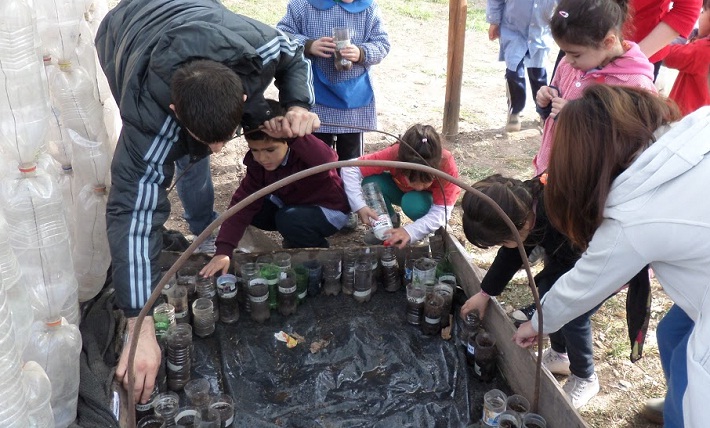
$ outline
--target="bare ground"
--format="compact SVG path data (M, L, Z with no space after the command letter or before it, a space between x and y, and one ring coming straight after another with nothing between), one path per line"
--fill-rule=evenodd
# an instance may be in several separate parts
M539 145L540 137L532 102L524 110L523 131L508 136L504 132L506 105L503 75L505 65L497 61L498 45L488 40L480 21L481 11L486 5L482 0L474 0L469 5L469 19L479 19L478 28L468 27L465 44L466 48L459 129L459 134L448 140L447 147L455 156L462 179L470 183L496 172L523 179L532 176L531 160ZM446 58L448 17L448 4L402 0L380 2L390 35L392 50L383 63L373 67L380 129L395 134L402 134L413 123L428 123L441 130L446 78ZM655 338L655 326L671 304L658 285L654 283L654 299L651 322L643 359L634 364L628 360L629 348L626 331L624 293L609 300L594 317L594 357L602 391L580 412L592 427L653 427L638 414L647 398L661 396L665 389ZM212 168L216 192L216 211L221 212L226 208L232 194L244 172L241 161L246 145L243 140L235 140L223 152L213 157ZM529 303L531 298L524 276L519 274L499 300L508 311ZM167 226L188 233L185 222L181 218L182 208L176 195L171 195L173 211ZM361 226L355 233L335 235L330 241L336 246L359 245L365 228ZM375 151L391 143L391 138L373 132L367 134L367 152ZM475 263L485 268L490 264L495 254L493 250L481 251L467 244ZM460 209L457 205L449 230L465 243L460 224ZM232 10L241 10L237 1L224 1ZM276 6L286 6L282 0ZM276 243L281 241L272 233Z

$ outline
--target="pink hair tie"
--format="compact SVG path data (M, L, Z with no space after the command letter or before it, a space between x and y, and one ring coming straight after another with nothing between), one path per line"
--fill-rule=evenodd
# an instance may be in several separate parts
M428 140L426 137L421 139L422 143L427 143L428 141Z
M564 18L568 18L569 17L569 13L563 10L561 10L557 13Z

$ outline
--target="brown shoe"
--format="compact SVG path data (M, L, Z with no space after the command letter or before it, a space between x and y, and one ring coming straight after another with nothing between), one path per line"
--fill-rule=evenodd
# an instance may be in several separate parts
M641 413L642 416L649 421L656 424L663 425L663 416L664 398L652 398L647 401L642 410Z

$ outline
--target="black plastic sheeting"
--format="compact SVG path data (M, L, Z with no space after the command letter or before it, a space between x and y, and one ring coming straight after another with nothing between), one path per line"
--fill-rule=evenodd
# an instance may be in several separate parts
M499 374L492 383L482 383L472 377L472 369L466 364L465 349L456 339L457 325L448 341L438 336L424 336L418 327L408 324L405 319L406 297L404 290L388 293L379 289L369 302L361 304L348 295L308 297L293 316L284 317L274 311L264 324L255 323L243 310L238 323L231 325L218 324L214 336L201 339L194 336L193 377L204 377L211 381L213 391L219 390L233 395L236 411L234 427L464 427L480 419L484 393L495 387L509 394L510 390ZM302 335L306 341L290 349L273 335L280 331ZM319 352L311 353L310 344L322 340L329 341Z

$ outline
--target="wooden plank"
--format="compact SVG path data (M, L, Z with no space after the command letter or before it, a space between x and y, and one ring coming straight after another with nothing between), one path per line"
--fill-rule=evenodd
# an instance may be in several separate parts
M496 344L499 351L498 367L512 390L525 397L532 403L535 383L536 361L533 351L517 346L511 339L516 330L512 322L496 299L491 299L483 323L486 330L496 338ZM546 419L548 428L571 428L576 427L589 428L589 426L568 400L556 380L548 371L543 368L541 377L538 413ZM447 234L447 247L449 251L449 258L465 292L469 296L480 291L480 282L486 272L471 263L466 251L456 238Z

